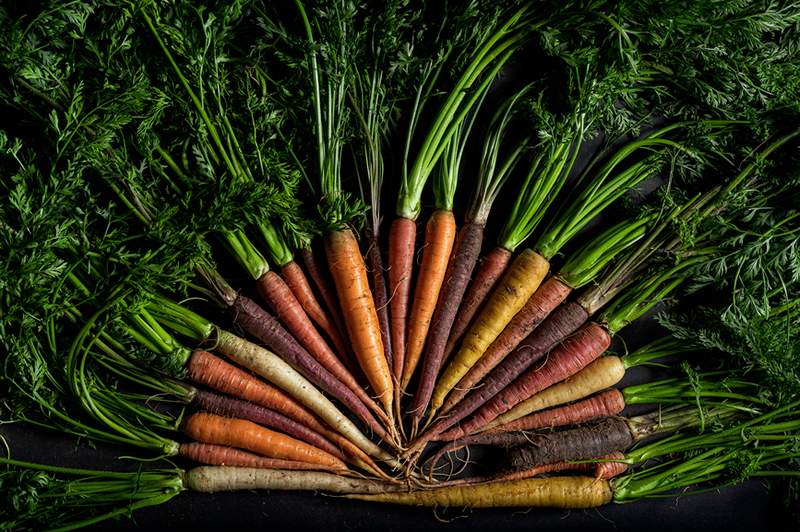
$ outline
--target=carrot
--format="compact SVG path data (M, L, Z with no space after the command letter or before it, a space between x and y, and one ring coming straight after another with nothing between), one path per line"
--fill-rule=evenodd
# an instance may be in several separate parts
M402 373L401 390L406 388L419 362L425 343L432 317L437 303L456 235L456 224L452 211L439 209L432 214L427 225L422 264L416 286L408 328L408 339Z
M496 427L482 433L497 433L524 430L533 430L545 428L550 428L583 422L598 418L616 415L622 412L626 405L622 393L613 387L600 393L577 401L567 405L546 410L528 415L511 422ZM441 435L444 440L445 435Z
M487 402L466 421L459 428L462 434L469 434L481 428L496 417L532 395L576 373L604 352L610 344L611 336L605 329L595 323L589 322L550 352L545 360L540 366L529 369L510 385Z
M392 417L393 395L393 384L390 370L384 356L379 324L367 277L366 270L358 244L352 232L348 229L328 232L325 242L325 248L337 292L343 308L348 334L360 365L383 406L388 416Z
M483 429L487 431L496 429L516 430L516 424L516 420L531 418L530 414L558 405L575 401L615 385L621 380L625 373L625 367L623 361L618 357L611 355L606 355L594 361L573 376L538 393L520 403L510 410L496 418Z
M393 357L393 374L396 380L400 381L405 358L408 304L413 270L414 253L416 236L416 221L403 217L397 217L390 227L389 238L388 263L388 289L390 301L390 316Z
M324 269L319 266L316 256L313 250L310 247L301 249L300 252L305 268L311 277L328 310L329 315L332 316L334 322L339 333L339 337L343 339L347 338L347 330L341 313L341 309L336 299L336 293L329 278Z
M323 469L328 469L332 471L340 471L335 468L329 468L316 464L279 459L269 458L230 447L195 442L185 443L180 444L179 456L204 464L218 466L246 467L264 469L306 470Z
M486 305L466 335L461 348L442 374L434 389L429 416L431 419L451 390L481 356L517 312L521 309L543 280L549 269L549 262L534 251L526 250L514 260L501 282L500 286L494 291Z
M296 398L315 413L333 428L351 441L369 455L395 464L394 459L360 432L357 427L305 378L279 357L263 348L218 328L217 335L217 349L222 353L280 387Z
M619 461L625 458L621 452L613 452L597 458L598 462L560 462L536 466L529 469L499 475L493 478L494 481L504 480L502 481L532 478L546 473L570 471L579 471L593 474L595 479L610 480L625 472L628 466L623 462Z
M250 403L199 390L195 394L191 404L201 410L224 417L244 419L263 426L277 430L327 452L332 455L342 460L347 460L342 451L316 432L290 419L275 411Z
M491 344L480 359L464 376L453 390L440 409L440 414L445 414L459 402L524 339L556 308L564 301L571 291L571 287L565 284L556 277L551 277L541 285L498 337Z
M509 468L516 471L542 465L565 461L588 459L606 454L625 450L634 443L634 438L626 420L618 417L607 417L598 422L571 429L545 434L529 434L529 443L509 449L508 456Z
M304 310L282 278L273 272L267 272L257 282L257 289L281 321L285 323L294 336L325 369L352 391L361 402L388 424L387 419L378 406L366 393L353 376L344 366L314 327Z
M368 243L367 258L369 262L369 269L372 281L372 290L377 313L386 360L390 368L393 368L393 351L391 339L391 331L389 317L389 302L387 291L385 272L381 250L379 236L376 230L367 231L367 239Z
M404 485L359 478L350 478L331 473L307 471L293 471L215 466L201 466L185 471L184 484L187 489L203 493L214 493L224 491L251 490L293 490L324 491L330 493L386 493L403 489Z
M342 461L327 453L303 442L245 420L227 418L205 413L196 413L188 417L182 424L182 431L188 436L200 442L238 447L268 457L317 464L342 470L347 470L347 466Z
M480 251L485 225L477 223L466 223L459 232L454 247L452 256L448 264L443 285L433 318L417 391L409 408L414 426L418 425L430 400L436 379L445 357L445 348L452 324Z
M606 481L589 477L575 476L573 477L552 477L545 479L529 479L447 487L435 489L404 492L361 494L346 495L346 497L370 501L419 506L484 508L489 507L545 507L568 508L591 508L610 503L612 499L611 485Z
M453 409L429 427L425 434L420 439L420 444L442 432L478 409L512 382L526 369L533 365L553 348L566 336L577 330L587 319L587 314L580 306L573 303L568 303L561 306L540 325L524 343L486 378L482 386L473 391Z
M230 309L236 324L274 350L278 356L295 368L313 383L340 401L345 405L381 438L391 441L385 429L371 414L355 394L311 356L280 324L276 319L250 299L243 296L237 296Z
M318 431L322 426L316 419L313 414L294 399L279 389L230 364L206 351L196 350L191 355L186 365L187 375L193 381L218 391L241 398L271 410L279 412L305 426Z
M284 280L307 314L322 330L332 342L336 350L341 356L345 356L347 350L335 322L328 316L317 299L302 269L294 260L293 260L281 266L281 274Z
M462 300L456 317L451 330L444 354L444 358L449 358L469 328L477 314L482 308L485 301L505 273L511 258L512 252L499 246L492 249L482 261L480 267Z

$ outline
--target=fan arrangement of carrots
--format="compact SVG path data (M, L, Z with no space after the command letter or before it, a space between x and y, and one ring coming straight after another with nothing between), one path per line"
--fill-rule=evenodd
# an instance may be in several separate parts
M13 436L0 463L0 528L83 527L168 501L184 491L309 490L372 501L422 506L587 508L716 487L754 477L790 478L797 475L800 389L800 293L795 257L800 253L799 61L793 55L800 9L790 3L685 6L682 2L466 2L454 13L410 1L363 7L340 1L280 5L244 0L237 2L51 2L41 11L21 6L0 10L0 94L9 123L0 124L0 320L4 420L112 446L148 459L147 466L83 469L18 458ZM630 351L625 343L627 325L659 314L655 338ZM656 367L650 382L620 386L629 368ZM397 201L394 215L384 219L381 200ZM157 463L175 457L189 469Z

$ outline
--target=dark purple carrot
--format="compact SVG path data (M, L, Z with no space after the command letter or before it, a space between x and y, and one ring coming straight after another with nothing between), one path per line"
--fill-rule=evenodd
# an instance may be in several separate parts
M451 330L449 338L445 349L444 358L449 358L453 353L457 345L469 328L473 320L487 298L504 274L508 266L511 256L511 251L498 246L491 251L483 260L475 277L462 301Z
M611 336L607 330L595 323L589 322L550 351L544 362L537 367L530 368L511 384L493 397L459 427L463 434L469 434L478 430L498 416L532 395L575 374L602 354L611 344Z
M475 223L467 223L460 229L451 257L433 319L417 391L409 409L414 425L418 425L430 400L436 378L443 364L446 343L461 300L468 284L482 244L484 225Z
M525 369L531 367L568 335L576 331L588 319L588 315L578 304L568 303L555 310L533 333L528 339L517 347L513 354L487 376L482 386L472 391L445 416L433 423L419 439L420 444L429 441L474 412L516 379Z
M388 287L390 306L390 324L393 353L393 374L398 384L401 378L405 355L407 328L407 321L412 278L416 237L416 224L415 220L403 217L397 217L390 227L389 238L388 263Z
M208 412L225 417L245 419L266 427L272 428L306 442L333 455L342 460L347 460L343 452L318 433L290 419L278 412L247 402L204 391L198 390L192 401L192 405Z
M626 420L619 417L610 417L583 426L547 434L528 434L528 443L510 449L507 456L507 464L510 471L520 471L543 465L566 461L583 460L605 455L614 452L624 451L634 443L634 438Z
M257 338L317 386L347 406L353 414L363 421L383 440L392 441L384 427L380 425L354 393L336 378L308 353L280 324L277 320L249 298L239 295L229 309L235 324Z
M476 364L472 367L451 392L440 410L440 414L444 415L463 399L482 379L500 363L564 301L571 291L570 287L555 277L551 277L542 284L499 336L492 343Z
M393 353L391 341L391 334L389 318L389 303L388 299L385 272L381 250L379 236L376 232L367 231L367 243L368 245L367 256L372 283L373 295L378 316L385 355L390 368L393 368Z

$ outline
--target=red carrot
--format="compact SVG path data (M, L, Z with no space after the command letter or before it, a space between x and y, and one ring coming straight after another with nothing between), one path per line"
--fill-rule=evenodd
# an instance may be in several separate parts
M605 329L593 322L589 322L549 353L544 363L527 371L473 414L471 418L460 427L462 434L469 434L477 430L496 417L532 395L550 386L571 376L602 354L610 346L611 336Z
M344 366L314 327L304 310L282 278L273 272L267 272L257 282L258 291L269 304L280 320L285 323L294 336L322 366L355 394L361 402L373 411L383 422L388 423L388 419L377 404L369 397L353 376Z
M449 358L466 332L488 296L503 276L511 258L511 252L501 247L496 247L485 257L475 277L463 299L454 323L445 349L444 358Z
M500 363L541 323L564 301L571 291L570 287L555 277L551 277L541 285L525 305L515 316L503 332L489 347L479 360L459 382L450 394L440 410L440 414L445 414L457 404L491 371Z
M390 317L393 354L393 374L396 381L400 381L405 358L408 306L413 269L414 254L416 235L416 221L407 218L399 217L394 220L390 228L389 239L389 250L388 289L390 301Z
M586 322L588 315L578 304L567 303L556 310L521 344L517 348L513 354L487 376L482 386L474 390L468 395L446 415L432 424L419 440L420 444L436 436L474 412L516 379L522 372L534 364L567 336L575 331Z
M318 301L301 267L293 260L281 266L281 274L284 280L307 314L324 332L328 336L337 352L344 357L348 353L340 333L333 319L329 317Z
M269 458L230 447L196 442L180 444L179 455L192 461L208 465L234 467L244 467L268 469L295 470L319 470L342 471L337 468L333 468L311 463Z

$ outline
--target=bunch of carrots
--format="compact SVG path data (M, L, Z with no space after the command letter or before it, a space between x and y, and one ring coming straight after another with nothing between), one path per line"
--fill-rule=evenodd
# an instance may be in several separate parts
M431 506L585 508L713 487L753 477L796 477L800 428L800 295L796 259L800 246L799 65L794 54L800 10L790 3L685 6L668 2L468 2L452 13L409 1L362 7L343 1L273 5L261 2L86 2L0 8L0 105L12 122L0 125L0 341L3 420L136 452L148 464L137 471L118 463L106 470L40 464L13 435L0 432L10 452L0 459L0 528L83 527L168 501L184 491L309 490L383 502ZM658 313L658 339L627 353L626 326ZM653 366L662 373L644 384L621 386L630 369ZM383 219L385 197L396 200L395 216ZM626 408L636 404L650 410L635 416Z

